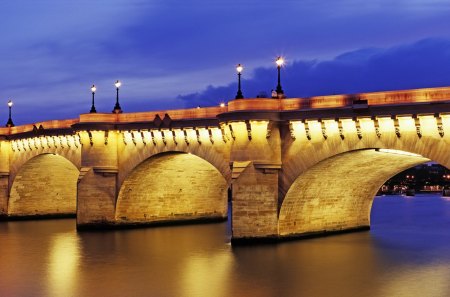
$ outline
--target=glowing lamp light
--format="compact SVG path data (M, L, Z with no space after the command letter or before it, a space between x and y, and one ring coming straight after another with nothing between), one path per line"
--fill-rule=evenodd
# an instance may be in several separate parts
M120 106L119 99L119 89L122 83L118 80L114 83L114 84L116 88L116 103L112 112L118 114L123 112Z
M9 100L7 104L9 109L9 117L7 123L6 122L6 127L14 127L14 124L12 120L11 113L12 108L13 104L12 100Z
M221 102L220 105L221 108L225 107L225 103L223 102Z
M241 73L243 70L243 66L240 64L239 63L236 67L236 71L239 73Z
M237 93L235 97L235 99L243 99L244 97L241 88L241 73L243 70L243 66L240 64L239 63L236 67L236 69L238 77L238 89Z
M271 97L280 98L285 98L284 92L281 85L281 81L280 77L281 67L284 65L285 61L283 57L279 56L278 56L275 62L276 62L278 75L278 81L276 89L276 96L271 95L273 96Z
M277 57L276 61L275 61L278 67L282 67L283 66L285 62L283 57L279 56L280 57Z
M90 113L96 113L95 102L95 98L96 86L93 84L91 88L92 96L92 103Z

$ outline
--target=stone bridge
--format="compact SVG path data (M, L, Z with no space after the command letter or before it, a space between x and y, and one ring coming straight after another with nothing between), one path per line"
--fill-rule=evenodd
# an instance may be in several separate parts
M256 98L232 100L226 106L136 113L111 114L101 113L81 114L78 119L45 122L0 129L0 215L5 218L76 215L78 228L113 227L188 221L226 219L228 200L231 196L232 240L238 240L293 237L369 227L372 202L379 187L392 176L408 168L432 160L450 169L450 87L400 91L285 99Z

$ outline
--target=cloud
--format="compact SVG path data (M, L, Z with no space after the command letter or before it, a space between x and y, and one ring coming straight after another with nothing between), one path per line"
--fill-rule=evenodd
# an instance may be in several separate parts
M344 94L390 90L445 86L450 85L450 61L450 39L425 39L414 43L388 48L365 48L344 53L330 60L300 60L294 61L282 69L282 85L287 97L304 97L333 94ZM190 106L203 105L214 105L225 99L230 100L236 95L237 83L233 82L223 86L209 86L205 89L195 93L180 95L179 99L185 101ZM276 68L257 68L251 75L251 79L243 79L242 86L244 94L247 98L253 98L262 91L270 95L270 90L276 88Z

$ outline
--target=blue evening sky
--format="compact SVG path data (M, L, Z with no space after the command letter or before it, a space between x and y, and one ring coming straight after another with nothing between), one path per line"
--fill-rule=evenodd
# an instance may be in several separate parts
M246 97L254 97L262 91L268 93L276 86L276 72L274 60L277 55L284 55L288 63L282 74L282 84L287 97L294 97L440 86L450 86L450 2L446 0L323 0L277 0L96 0L61 1L53 0L0 0L0 107L0 123L7 120L7 99L12 98L14 102L13 117L17 124L53 119L76 118L80 113L89 112L91 96L89 89L93 82L97 85L96 104L98 112L111 112L115 99L114 80L119 79L123 82L120 99L123 110L127 112L214 105L234 98L237 89L235 65L241 62L245 67L243 74L243 92Z

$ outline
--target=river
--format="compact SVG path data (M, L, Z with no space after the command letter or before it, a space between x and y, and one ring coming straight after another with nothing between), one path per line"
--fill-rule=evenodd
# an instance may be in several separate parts
M368 231L266 245L232 247L230 243L230 228L228 222L200 225L160 227L100 232L76 232L74 219L0 222L0 296L196 296L384 296L450 296L450 198L443 198L438 195L418 195L414 197L392 196L375 197L371 216L372 228Z

